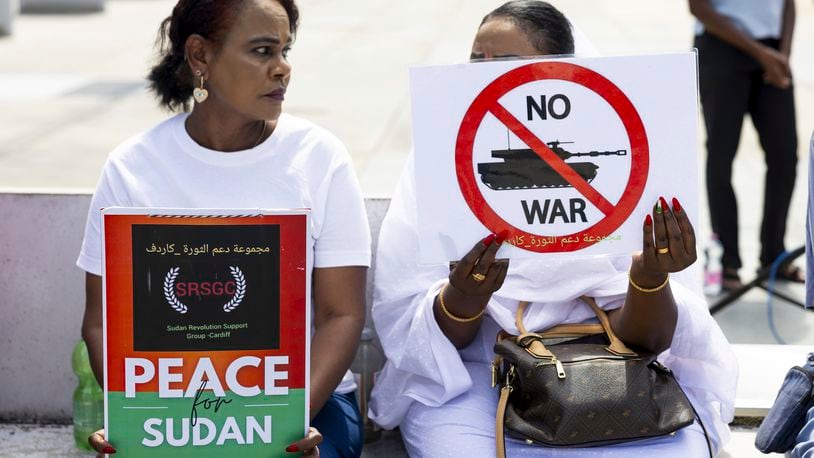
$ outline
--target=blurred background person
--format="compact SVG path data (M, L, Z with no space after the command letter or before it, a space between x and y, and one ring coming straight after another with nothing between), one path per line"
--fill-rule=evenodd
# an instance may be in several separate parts
M699 52L700 94L707 134L707 157L706 176L711 225L722 245L723 290L731 290L742 286L738 272L742 265L739 246L737 201L732 184L732 168L739 141L744 115L749 114L756 129L765 154L766 170L762 224L760 234L760 264L766 268L783 252L787 218L796 176L797 142L793 84L789 61L795 18L794 0L689 0L690 11L698 20L695 45ZM788 264L779 269L778 278L796 282L804 281L802 272L795 266Z

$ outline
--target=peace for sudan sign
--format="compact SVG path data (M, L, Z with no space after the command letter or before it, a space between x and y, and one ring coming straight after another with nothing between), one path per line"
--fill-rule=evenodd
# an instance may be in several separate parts
M287 445L303 437L308 424L308 377L309 295L306 288L308 225L308 211L202 213L192 210L111 209L103 210L104 265L105 413L106 434L121 455L132 456L282 456Z

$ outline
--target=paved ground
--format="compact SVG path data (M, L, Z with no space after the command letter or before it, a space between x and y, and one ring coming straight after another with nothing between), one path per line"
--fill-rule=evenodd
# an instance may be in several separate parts
M0 187L93 188L106 154L122 140L166 117L143 87L158 24L174 3L166 0L110 0L104 13L68 14L30 14L17 17L14 36L0 38ZM364 0L300 0L303 22L292 57L295 74L285 109L327 127L346 142L367 195L389 195L410 146L407 66L465 61L479 18L500 2L493 0L414 0L407 2ZM691 42L692 20L683 1L670 2L595 0L590 2L564 1L556 2L604 55L686 50ZM814 59L804 57L814 55L814 2L798 0L798 22L792 63L796 82L801 160L786 242L790 248L803 243L807 173L804 147L814 128ZM734 180L741 202L741 232L746 274L755 270L762 190L763 160L753 129L744 129ZM0 424L0 456L71 456L69 428L32 428ZM755 291L719 315L719 322L732 342L774 343L766 322L766 297ZM777 303L775 311L780 332L790 343L814 344L814 315ZM760 456L751 446L753 431L738 432L727 453L732 457ZM707 215L697 225L702 233L708 232ZM790 292L799 296L803 290L793 287ZM705 154L699 144L699 158Z
M71 425L18 425L0 424L0 456L5 458L16 457L34 458L39 457L62 457L75 458L94 457L95 453L79 449L74 445L73 430ZM400 442L400 437L397 432L385 432L381 440L365 446L362 458L400 458L407 456Z

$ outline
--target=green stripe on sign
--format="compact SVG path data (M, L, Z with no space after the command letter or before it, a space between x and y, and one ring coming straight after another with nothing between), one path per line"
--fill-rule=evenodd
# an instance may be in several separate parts
M185 457L227 456L256 457L285 456L284 448L303 437L305 391L301 389L290 389L287 396L268 396L240 397L227 390L225 398L217 398L210 392L206 392L198 398L194 411L192 398L159 398L156 392L138 393L135 398L125 398L123 392L110 392L108 397L109 433L110 441L117 450L117 456L128 457L156 457L160 456ZM191 419L197 415L194 427Z

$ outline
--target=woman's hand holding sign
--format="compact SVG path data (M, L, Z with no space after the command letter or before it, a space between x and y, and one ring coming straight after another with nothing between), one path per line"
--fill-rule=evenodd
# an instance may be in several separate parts
M630 272L631 278L635 284L647 288L656 287L665 281L668 273L681 271L693 264L697 258L695 233L692 225L686 213L682 209L679 202L676 198L672 199L672 210L668 205L666 201L662 196L653 208L653 216L648 215L643 226L643 252L634 257Z
M492 294L500 289L506 276L509 264L508 260L495 260L495 255L507 235L502 233L497 235L491 234L474 245L470 251L460 260L450 272L448 285L443 288L436 297L434 305L435 316L443 332L457 348L462 348L470 343L476 334L487 304Z
M117 453L115 449L110 443L105 440L104 429L101 429L92 434L88 439L88 441L91 446L97 453L97 458L101 458L108 454L112 454Z
M669 283L669 273L682 271L697 260L695 232L687 215L676 198L672 199L672 209L664 198L660 198L654 207L652 216L648 214L643 225L643 249L641 253L634 255L629 274L629 287L624 306L609 313L612 325L618 336L626 343L652 354L658 354L670 347L677 320L677 309Z
M318 446L323 440L323 436L316 428L310 427L306 437L286 448L286 452L294 453L302 451L302 456L311 457L320 457Z
M488 297L502 286L508 267L508 260L501 260L495 261L496 252L505 240L505 233L499 235L491 234L475 245L456 265L449 274L449 285L467 296L483 296Z

